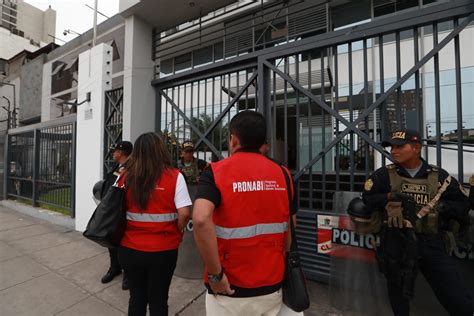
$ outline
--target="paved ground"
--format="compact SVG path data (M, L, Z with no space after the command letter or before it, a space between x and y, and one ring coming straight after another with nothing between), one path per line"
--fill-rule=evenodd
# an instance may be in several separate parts
M121 276L108 284L101 284L99 280L108 267L108 253L105 249L86 239L78 232L66 227L53 224L45 220L32 217L4 207L0 206L0 316L17 315L58 315L62 316L85 315L126 315L128 303L128 292L121 289ZM174 277L171 286L169 303L171 315L191 315L196 316L205 315L204 304L204 288L201 281ZM323 293L326 286L312 283L311 289L314 294ZM331 308L323 309L319 306L317 313L309 312L305 315L327 315ZM324 294L318 295L319 299L324 299Z
M126 315L128 303L128 292L121 289L121 277L106 285L100 283L100 279L108 267L108 253L105 249L86 239L78 232L66 227L50 223L42 213L40 219L0 206L0 316L19 315L58 315L62 316L85 315ZM336 292L328 286L314 282L308 282L311 301L311 308L304 313L308 316L331 315L370 315L366 312L371 306L382 305L374 315L390 315L387 304L363 299L358 304L364 312L356 313L353 307L342 312L331 306L330 301L336 306L340 306L341 296L328 294ZM170 315L181 315L198 316L205 315L204 302L204 288L201 281L174 277L171 285L169 303ZM431 294L414 301L413 315L446 315ZM417 293L432 293L423 279L417 285ZM468 273L470 279L474 278Z

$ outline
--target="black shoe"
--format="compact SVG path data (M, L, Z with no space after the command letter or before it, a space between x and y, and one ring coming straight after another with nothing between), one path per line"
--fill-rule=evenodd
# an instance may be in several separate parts
M120 274L121 272L120 270L116 270L111 268L110 267L106 274L102 277L101 281L103 284L111 282L114 278Z
M129 284L127 275L124 272L122 283L122 290L129 290Z

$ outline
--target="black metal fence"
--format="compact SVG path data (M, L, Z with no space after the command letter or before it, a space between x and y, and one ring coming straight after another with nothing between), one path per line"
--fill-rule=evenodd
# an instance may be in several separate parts
M6 140L5 185L4 189L5 195L8 199L15 199L20 202L30 203L34 206L39 206L66 213L74 218L75 184L75 148L76 130L75 115L59 120L10 130Z
M122 140L123 124L123 87L111 90L105 92L104 135L104 147L103 151L104 157L104 169L103 167L104 177L118 164L113 160L111 148L113 146L118 142Z
M317 251L317 216L334 214L333 196L336 191L362 191L364 181L372 170L389 162L390 156L380 145L380 141L392 130L400 127L417 129L422 132L425 143L434 147L424 154L429 162L445 168L463 183L469 177L465 173L469 156L472 160L472 138L467 130L474 130L474 114L471 107L474 70L471 51L461 49L461 43L472 43L474 4L468 1L457 1L375 20L368 23L307 38L291 43L251 53L177 75L155 80L154 84L157 90L158 122L157 128L167 136L170 149L178 155L177 147L184 140L190 138L196 142L201 158L218 159L226 156L226 126L233 114L245 109L253 109L261 112L266 116L273 157L283 162L291 169L298 184L298 197L299 205L297 234L302 252L302 263L309 278L326 281L329 270L329 257Z

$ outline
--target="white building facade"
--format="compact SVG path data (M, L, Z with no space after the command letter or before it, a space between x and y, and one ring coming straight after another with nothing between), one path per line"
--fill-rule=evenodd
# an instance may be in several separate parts
M56 29L56 12L50 7L43 11L21 0L5 0L0 6L0 16L1 20L0 27L0 58L9 59L23 50L27 50L32 52L54 41L54 37Z

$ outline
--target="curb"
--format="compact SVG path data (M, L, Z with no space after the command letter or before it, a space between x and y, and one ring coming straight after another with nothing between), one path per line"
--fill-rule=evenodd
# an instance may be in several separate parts
M75 219L65 215L48 210L34 207L20 203L10 200L0 200L0 206L2 206L11 209L23 214L40 219L44 220L56 225L62 226L69 229L75 230Z

